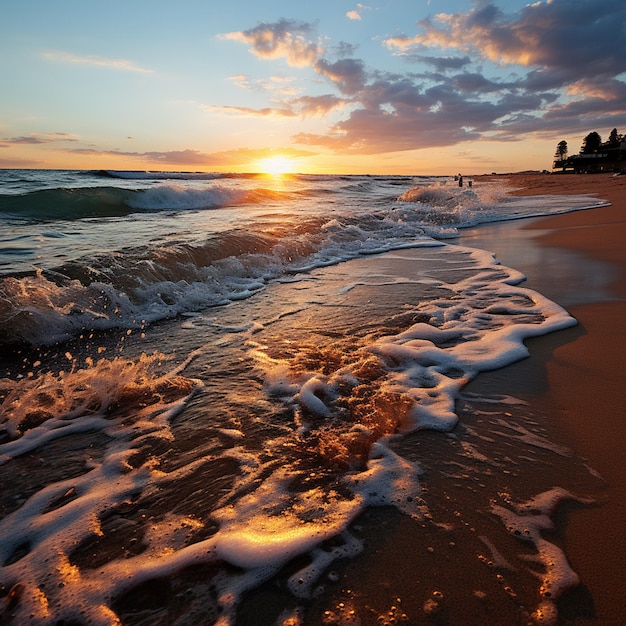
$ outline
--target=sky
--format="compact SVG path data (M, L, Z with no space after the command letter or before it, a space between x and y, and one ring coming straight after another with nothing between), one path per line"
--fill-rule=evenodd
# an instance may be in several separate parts
M551 169L557 143L566 140L570 154L578 153L585 135L594 130L605 140L613 128L626 134L626 2L620 0L423 0L319 0L308 2L289 0L54 0L0 0L0 168L112 169L247 172L278 170L313 173L442 175Z

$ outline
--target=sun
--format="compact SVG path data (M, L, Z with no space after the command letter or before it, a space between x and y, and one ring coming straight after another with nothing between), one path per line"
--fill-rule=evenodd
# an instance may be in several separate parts
M273 175L279 175L293 172L294 165L293 160L286 157L277 156L261 159L258 163L258 167L262 173Z

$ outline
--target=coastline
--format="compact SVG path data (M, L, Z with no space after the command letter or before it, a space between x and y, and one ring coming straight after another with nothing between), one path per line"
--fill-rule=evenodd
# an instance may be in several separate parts
M619 253L620 234L615 236L616 250L602 248L598 254L577 248L568 238L606 227L608 237L622 220L619 196L612 207L570 213L551 218L530 218L491 223L461 230L458 245L477 248L488 266L490 249L501 263L527 275L524 285L565 306L579 321L578 325L527 340L531 356L504 368L482 373L460 393L455 409L460 419L455 431L417 430L389 443L391 451L406 461L420 488L408 494L406 508L374 505L365 510L346 532L322 544L320 554L335 552L332 569L320 579L311 597L294 595L288 586L296 571L306 571L309 556L301 554L275 576L242 594L234 623L241 626L336 623L360 623L461 624L622 624L623 594L618 585L625 567L620 549L624 525L621 447L624 437L619 413L623 318L620 265L601 253ZM353 259L307 272L304 281L277 281L236 307L211 310L208 317L177 318L152 325L145 337L133 332L123 338L125 358L133 359L153 346L179 360L193 354L184 373L190 378L210 381L185 407L185 419L168 421L171 437L161 460L165 472L209 449L217 461L188 480L155 483L161 494L153 499L153 492L98 513L104 521L102 534L68 550L68 558L96 587L101 563L114 565L121 558L141 578L141 553L128 548L171 514L210 519L215 493L227 492L234 465L227 452L245 438L250 451L265 446L256 411L272 411L264 428L274 435L288 414L266 401L267 388L249 374L248 342L240 332L252 319L255 344L288 346L328 363L328 372L355 346L354 330L366 340L374 331L393 334L422 319L411 308L438 296L438 281L422 280L442 273L441 247L417 247ZM207 608L220 612L204 582L232 571L209 561L198 569L183 554L179 571L120 589L110 595L123 623L138 623L148 612L166 624L194 614L196 598L208 598ZM582 500L563 500L556 513L545 513L557 526L543 537L556 551L548 553L512 535L505 513L559 488ZM24 455L17 470L5 464L5 476L20 476L4 500L14 507L23 490L46 480L57 459L90 449L94 440L66 438L55 445L37 450L32 466ZM549 182L560 183L563 193L571 193L570 176L551 181L549 175L527 180L529 193ZM524 518L524 532L540 532L534 517L548 505L540 505ZM549 553L572 563L550 576ZM80 579L72 587L61 581L70 604L82 593ZM221 382L227 378L231 398L220 402ZM482 280L489 289L501 273L496 269ZM286 465L289 446L272 444ZM146 454L162 455L157 442L145 444ZM36 563L36 550L23 556L18 548L15 556ZM524 193L523 177L510 181ZM459 252L453 250L452 264L460 262ZM550 243L556 236L565 238L563 244ZM9 588L1 587L0 606ZM134 411L131 401L119 411ZM207 524L207 540L216 526ZM606 485L589 468L603 475ZM558 604L561 620L553 615Z
M517 188L516 195L564 194L590 194L610 202L610 206L541 218L521 225L522 236L531 237L534 244L546 252L567 250L579 256L575 271L593 273L589 268L593 262L604 262L603 275L587 277L588 282L598 278L605 288L588 302L583 299L570 304L558 276L528 276L528 287L540 290L534 283L541 281L554 289L555 293L543 293L566 307L579 323L577 327L528 342L531 358L492 374L483 374L469 389L489 387L496 380L522 387L531 403L542 408L553 418L554 426L564 443L601 475L606 482L605 501L596 507L577 509L574 514L564 514L562 529L566 553L586 592L585 607L574 606L565 612L565 618L579 624L619 625L624 623L626 611L626 553L622 532L626 525L626 462L623 449L626 437L624 366L626 349L626 178L607 174L584 175L556 174L518 174L501 176Z

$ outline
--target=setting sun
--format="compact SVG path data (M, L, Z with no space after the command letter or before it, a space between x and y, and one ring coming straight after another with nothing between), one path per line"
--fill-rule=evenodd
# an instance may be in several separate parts
M292 172L294 165L293 160L285 157L277 156L260 160L258 163L259 170L263 173L275 175L278 175Z

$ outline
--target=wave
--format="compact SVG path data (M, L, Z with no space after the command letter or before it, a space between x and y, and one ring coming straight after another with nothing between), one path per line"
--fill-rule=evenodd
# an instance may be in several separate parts
M240 189L234 189L216 186L197 188L167 184L144 190L135 192L126 202L129 207L133 209L147 211L201 209L213 209L242 204L257 204L269 200L286 198L288 196L283 192L269 189L259 188L250 190Z
M459 228L485 222L527 216L530 207L536 212L536 199L510 198L504 203L501 187L483 191L426 185L412 189L390 204L385 187L381 196L367 198L367 204L351 204L351 192L345 192L345 201L339 205L334 198L324 205L320 196L303 205L293 201L298 210L292 216L282 209L275 219L240 216L246 223L223 221L223 230L200 232L192 239L156 236L148 242L85 255L61 265L7 276L0 281L0 344L50 345L93 330L136 329L157 321L241 300L253 295L270 282L361 256L402 248L445 245L438 240L457 236ZM183 224L181 210L215 208L244 203L258 204L297 199L305 190L278 191L264 188L186 187L169 184L141 190L124 190L107 188L38 192L15 199L33 215L32 197L40 201L39 212L50 217L44 201L72 198L64 207L65 215L86 216L95 204L100 218L106 211L179 211L175 218ZM569 197L562 209L572 210L573 200ZM98 201L93 198L106 198L109 204ZM590 201L581 196L580 203Z
M128 214L131 209L126 203L133 191L110 187L100 188L52 189L34 191L18 195L0 195L0 213L13 217L38 220L66 220L96 217L116 217Z
M347 259L404 247L439 245L429 238L420 224L411 223L400 212L386 216L377 214L358 219L330 219L317 217L259 232L239 228L213 234L200 243L161 243L105 253L65 264L54 271L38 270L33 274L5 277L0 282L0 344L23 343L34 345L49 345L92 330L102 331L115 328L131 329L186 313L247 298L261 289L271 280L338 263Z
M85 175L124 180L213 180L217 179L239 177L244 176L237 174L227 174L211 172L177 172L155 171L131 170L93 170L84 173Z
M121 217L138 211L188 210L215 209L248 203L255 204L269 200L287 198L286 194L279 191L261 188L249 190L224 188L216 185L202 188L194 188L171 184L163 184L147 189L122 189L115 187L93 187L39 190L17 195L0 195L0 214L11 217L40 221L71 220L90 218Z
M227 179L248 179L263 178L268 175L261 173L212 172L168 171L128 170L92 170L81 172L83 175L123 180L174 180L195 181ZM311 175L289 174L288 177L302 178L306 177L315 178L319 175ZM329 174L328 179L333 180L338 177Z

